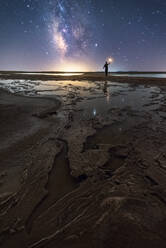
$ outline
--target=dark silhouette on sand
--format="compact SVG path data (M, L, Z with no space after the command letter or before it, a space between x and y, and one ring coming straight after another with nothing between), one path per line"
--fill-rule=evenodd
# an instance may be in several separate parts
M103 65L103 70L105 67L105 75L107 78L108 74L108 68L109 64L106 60L104 67Z

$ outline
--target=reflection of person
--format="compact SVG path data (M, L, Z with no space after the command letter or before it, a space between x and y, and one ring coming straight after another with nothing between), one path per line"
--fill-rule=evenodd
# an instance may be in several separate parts
M107 80L104 84L103 91L106 96L108 94L108 90L107 87L108 89L108 85Z
M104 67L103 65L103 70L105 67L105 76L108 76L108 68L109 64L106 60Z

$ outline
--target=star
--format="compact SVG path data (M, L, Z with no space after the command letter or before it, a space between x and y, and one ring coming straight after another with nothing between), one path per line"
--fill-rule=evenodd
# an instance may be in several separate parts
M166 4L165 0L153 0L148 7L142 5L141 0L135 0L131 2L122 0L117 1L99 0L85 0L81 1L75 0L11 0L0 1L0 54L6 54L10 58L8 46L10 47L11 34L14 33L13 37L13 41L16 47L15 54L21 54L20 50L26 50L27 38L29 47L36 48L34 53L32 53L33 49L28 50L29 54L32 59L29 64L34 63L39 59L38 64L45 65L45 61L41 59L43 55L49 60L50 65L54 64L55 66L62 61L80 61L94 65L94 68L101 68L101 65L107 56L114 54L115 62L113 66L123 68L123 62L126 69L137 70L140 62L145 56L149 56L148 68L143 63L139 69L145 70L150 68L158 70L164 67L166 63L165 53L166 35L165 27L166 15ZM155 58L156 54L161 56L157 64ZM5 58L0 60L0 66L3 66ZM23 64L27 65L27 61L23 59ZM11 66L12 58L7 63ZM23 35L19 36L20 31ZM15 66L17 63L12 62Z

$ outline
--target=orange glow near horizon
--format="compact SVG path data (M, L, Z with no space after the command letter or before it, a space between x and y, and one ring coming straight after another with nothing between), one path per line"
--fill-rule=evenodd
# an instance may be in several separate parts
M82 64L75 62L71 62L67 63L69 62L65 62L61 64L57 69L58 71L71 72L86 72L91 70L90 66L83 64Z

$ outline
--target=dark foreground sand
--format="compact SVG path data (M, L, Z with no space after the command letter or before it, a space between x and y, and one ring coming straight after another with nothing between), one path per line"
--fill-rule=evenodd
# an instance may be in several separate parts
M166 228L166 118L165 112L166 89L164 84L160 82L162 98L153 119L153 113L146 111L133 113L129 108L122 111L112 109L110 113L114 117L107 121L97 117L87 121L79 118L80 110L76 108L73 99L64 106L60 106L60 102L53 98L30 98L11 95L1 90L0 95L0 217L0 247L5 248L26 247L43 248L93 248L132 248L148 247L153 248L166 248L166 242L165 232ZM116 133L116 126L128 119L132 121L135 117L137 121L134 125L126 124L124 131ZM158 96L153 97L151 104L156 100Z

